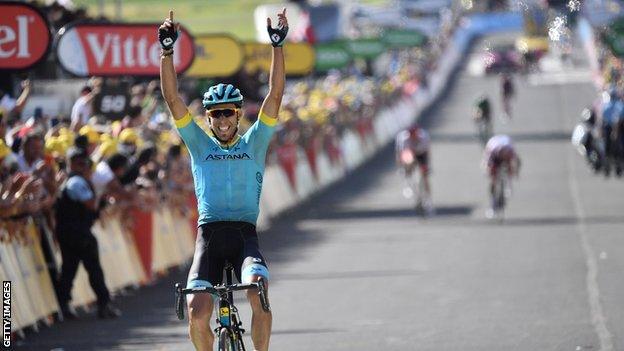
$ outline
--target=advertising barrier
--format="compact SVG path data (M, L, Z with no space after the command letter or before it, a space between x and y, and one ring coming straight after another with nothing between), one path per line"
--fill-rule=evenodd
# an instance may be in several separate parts
M31 68L47 58L52 40L48 22L43 14L33 6L26 3L18 2L2 2L0 5L0 70L23 70Z
M386 30L383 34L382 39L388 47L393 48L397 48L416 47L421 46L425 44L427 40L426 36L420 32L415 30L407 30L392 29Z
M332 42L334 43L320 44L315 45L315 55L316 61L315 66L315 70L319 72L324 72L333 69L340 69L346 67L351 62L352 58L351 54L345 47L343 42Z
M180 265L190 260L194 252L195 230L189 223L188 219L167 206L162 206L149 213L154 225L150 226L154 231L142 233L146 237L153 237L148 241L136 241L133 232L122 225L120 212L104 213L91 229L98 241L100 260L108 288L113 294L121 289L150 282L146 277L155 273L162 273L169 268ZM41 246L41 233L32 218L27 217L10 226L11 232L0 221L0 278L4 281L10 281L13 300L11 321L14 332L30 326L36 329L39 322L50 323L52 314L60 311L51 279ZM96 299L90 286L89 279L84 267L80 264L72 289L72 305L77 308L88 308ZM155 270L145 271L139 255L140 249L150 250L150 264ZM53 255L60 256L60 250L55 246Z
M159 72L161 48L154 31L160 24L86 23L76 23L64 27L59 31L56 52L61 66L69 72L77 76L114 76L127 75L158 76ZM179 37L175 44L174 49L176 53L173 57L176 70L179 75L187 70L193 62L195 49L192 36L184 27L180 27Z
M238 72L243 63L244 53L242 46L234 37L226 34L220 34L216 35L200 35L195 37L195 58L191 67L186 73L187 76L194 77L227 77L233 75Z
M344 44L346 48L350 53L352 57L356 58L369 59L373 59L377 57L383 53L386 49L385 43L378 38L360 38L362 39L349 40L345 41Z
M284 46L285 73L288 75L307 75L313 71L315 60L315 55L314 48L310 45L306 43L289 43ZM250 72L254 72L258 70L269 72L270 70L272 55L272 47L266 44L251 42L245 42L243 46L245 54L245 61L244 66L246 71Z

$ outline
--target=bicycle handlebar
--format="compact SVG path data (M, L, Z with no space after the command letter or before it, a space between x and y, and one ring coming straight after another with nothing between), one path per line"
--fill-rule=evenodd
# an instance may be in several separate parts
M258 282L254 282L242 284L222 285L218 285L214 287L183 288L179 282L175 284L176 295L175 308L177 316L180 320L184 320L184 310L186 303L185 295L199 293L210 293L219 295L221 298L229 292L252 289L258 289L258 293L262 307L265 312L269 312L271 311L266 292L266 282L261 277Z
M177 287L178 292L182 294L208 293L218 294L218 295L233 291L247 290L249 289L258 288L258 283L253 282L251 283L239 284L235 284L224 286L220 285L213 287L207 287L185 288Z

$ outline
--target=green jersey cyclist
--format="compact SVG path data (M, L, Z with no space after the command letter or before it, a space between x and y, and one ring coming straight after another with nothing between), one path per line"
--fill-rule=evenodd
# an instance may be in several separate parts
M285 9L279 15L277 28L272 27L271 20L267 17L267 29L273 47L269 91L263 103L257 120L244 135L238 135L238 128L243 100L240 91L230 84L218 84L211 87L203 96L203 103L210 130L209 135L197 125L177 91L177 79L173 61L174 44L178 36L179 25L173 21L173 11L159 28L158 35L162 48L160 69L161 85L163 96L175 121L176 127L191 154L192 168L199 213L198 230L194 257L188 276L187 287L213 286L221 283L224 265L227 260L234 266L237 279L244 283L257 281L261 277L268 282L269 274L265 260L259 251L258 240L255 227L259 210L259 202L268 145L274 131L283 94L285 81L284 57L282 48L288 29ZM213 297L207 294L190 295L187 304L189 319L189 332L192 342L197 350L205 351L212 350L214 338L209 325L213 309ZM249 289L247 296L253 312L251 337L256 351L267 351L271 332L272 314L262 309L257 292Z

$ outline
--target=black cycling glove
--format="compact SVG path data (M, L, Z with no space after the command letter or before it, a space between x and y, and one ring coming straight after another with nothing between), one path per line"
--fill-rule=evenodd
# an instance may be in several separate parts
M283 26L279 25L277 28L273 28L269 25L268 24L267 29L271 42L272 47L282 47L287 35L289 27L287 26Z
M174 44L178 37L178 33L175 29L175 26L172 22L172 25L168 27L164 26L159 28L158 33L158 39L160 43L163 50L170 50L173 48Z

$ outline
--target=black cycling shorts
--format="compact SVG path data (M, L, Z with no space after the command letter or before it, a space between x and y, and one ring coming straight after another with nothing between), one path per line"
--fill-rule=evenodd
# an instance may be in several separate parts
M197 236L194 256L187 280L187 287L214 286L223 283L223 273L226 262L232 263L237 280L243 283L251 282L252 275L259 275L268 280L269 276L266 262L259 249L258 239L255 226L246 222L213 222L199 226Z

